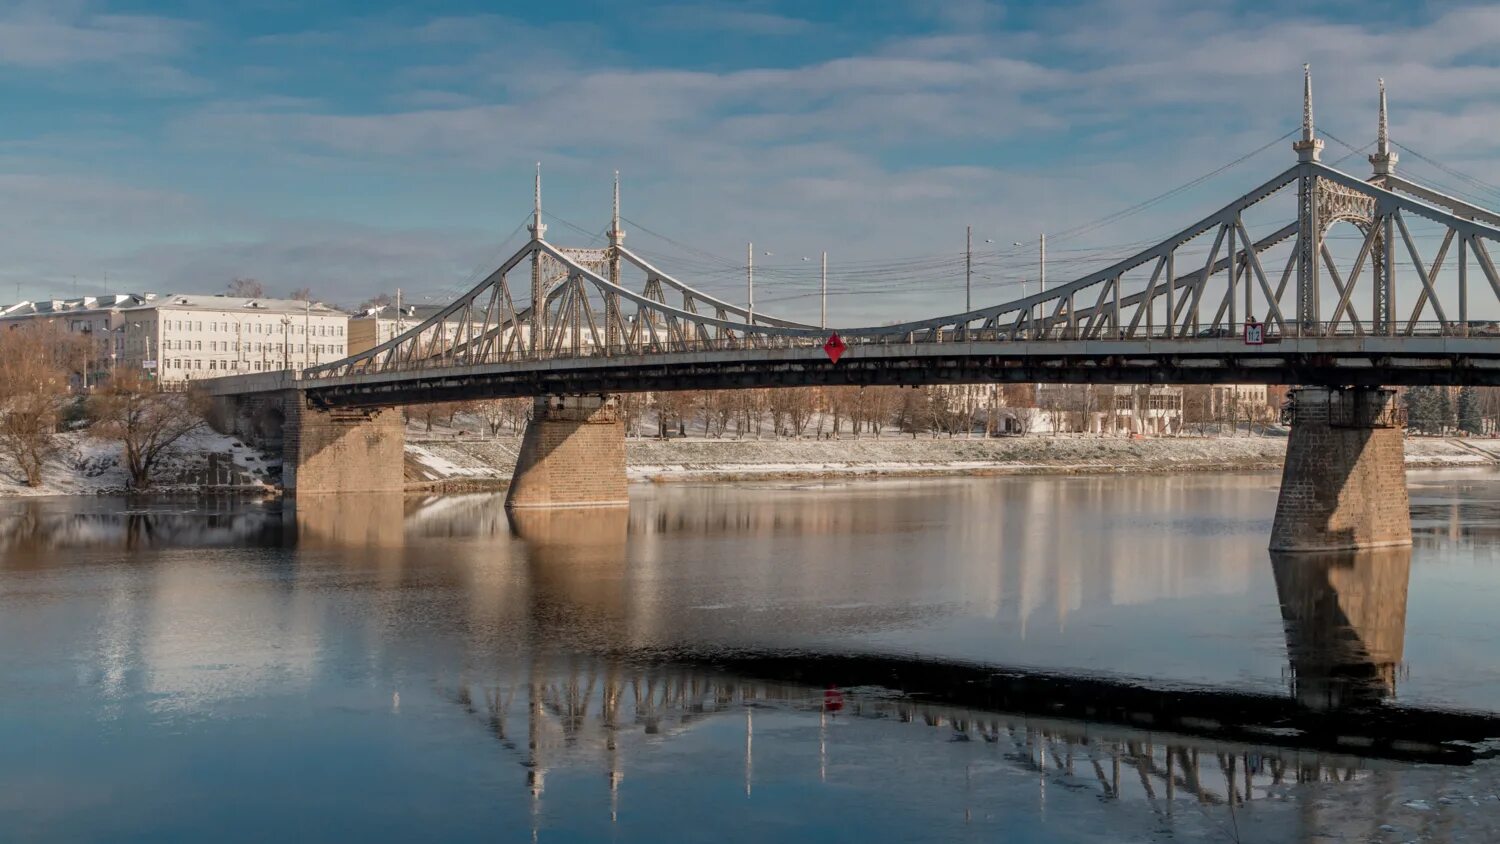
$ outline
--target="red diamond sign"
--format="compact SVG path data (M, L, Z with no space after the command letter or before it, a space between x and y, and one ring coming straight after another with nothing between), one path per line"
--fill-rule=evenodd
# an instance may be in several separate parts
M847 347L837 333L833 333L823 345L823 349L825 353L833 363L837 363Z

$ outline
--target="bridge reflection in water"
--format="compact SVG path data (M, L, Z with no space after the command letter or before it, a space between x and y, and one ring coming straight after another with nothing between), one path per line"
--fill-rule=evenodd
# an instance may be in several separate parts
M1282 794L1292 782L1376 779L1407 760L1467 764L1475 753L1460 743L1500 734L1495 718L1401 707L1395 701L1403 650L1410 548L1269 558L1286 637L1289 694L1279 698L1212 688L1168 688L1123 679L865 653L723 647L660 635L663 629L692 633L693 626L653 616L661 584L650 567L651 543L675 532L713 538L701 550L725 554L744 535L844 533L824 515L792 509L765 520L744 509L726 517L717 506L704 525L636 509L502 511L491 497L319 496L285 507L249 504L109 513L63 511L44 503L16 504L0 520L0 565L10 566L41 548L264 545L304 550L373 549L376 555L344 555L402 569L406 578L425 566L444 589L468 578L468 637L495 637L499 622L519 640L500 649L523 657L518 665L478 651L441 686L514 760L538 813L553 770L602 770L616 809L632 767L658 743L728 719L744 730L744 788L754 793L756 726L769 717L816 717L819 776L837 779L840 742L836 718L930 730L933 760L948 742L965 742L990 765L1035 775L1040 788L1093 789L1105 800L1137 799L1165 817L1184 801L1228 808ZM424 542L453 537L461 543L436 545L446 557L432 557Z

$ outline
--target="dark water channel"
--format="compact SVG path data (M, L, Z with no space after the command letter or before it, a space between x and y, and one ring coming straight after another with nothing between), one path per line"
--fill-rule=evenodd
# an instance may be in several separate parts
M635 486L630 510L506 516L498 496L339 497L298 502L45 499L0 502L0 841L534 840L549 841L1167 841L1500 841L1500 474L1413 472L1414 549L1316 558L1273 558L1265 549L1277 479L1273 475L1022 478L851 483Z

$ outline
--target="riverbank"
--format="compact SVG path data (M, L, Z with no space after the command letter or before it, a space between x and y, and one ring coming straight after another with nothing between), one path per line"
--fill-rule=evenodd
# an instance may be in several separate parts
M1005 438L873 438L833 440L627 439L627 472L631 480L652 482L811 479L838 477L910 477L956 475L1158 473L1212 471L1263 471L1281 468L1287 439L1273 436L1203 438L1181 437L1131 439L1104 437L1030 436ZM518 436L483 440L412 438L407 445L407 477L410 487L454 491L504 487L513 471L520 443ZM1412 468L1500 466L1500 440L1416 437L1405 440L1406 462Z
M204 427L185 436L157 461L150 491L160 493L192 493L221 490L276 493L281 462L231 436L223 435ZM124 463L122 442L93 439L85 430L58 434L55 453L45 461L42 485L35 487L25 485L23 474L9 457L0 454L0 497L15 497L112 494L130 492L130 476Z
M634 482L790 480L899 477L1267 471L1280 469L1287 439L1274 436L1128 438L1038 435L1002 438L892 437L831 440L627 439L627 475ZM490 439L428 437L408 430L405 473L409 490L459 492L505 489L513 473L521 437L505 436ZM194 492L229 489L277 492L279 462L232 438L204 430L194 434L160 464L153 492ZM129 486L118 443L102 443L76 433L63 435L60 451L50 460L42 487L26 487L13 467L0 457L0 496L92 495L125 492ZM1500 467L1500 440L1416 437L1405 440L1406 463L1409 468Z

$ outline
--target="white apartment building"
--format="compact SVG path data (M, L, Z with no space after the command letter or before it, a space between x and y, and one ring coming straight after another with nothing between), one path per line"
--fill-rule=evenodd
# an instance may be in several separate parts
M1039 418L1047 430L1062 433L1133 434L1159 435L1176 433L1181 429L1184 417L1184 389L1175 385L1100 385L1043 383L1036 387L1037 405L1042 411Z
M124 312L123 362L154 372L163 383L254 372L299 369L347 357L348 315L324 304L285 299L250 298L221 295L173 294L156 297L149 303Z
M1267 384L1230 384L1228 385L1212 385L1208 391L1208 407L1205 409L1211 419L1237 421L1249 420L1256 421L1264 421L1270 419L1274 412L1269 404Z

